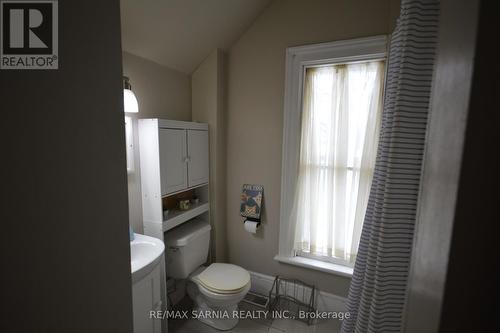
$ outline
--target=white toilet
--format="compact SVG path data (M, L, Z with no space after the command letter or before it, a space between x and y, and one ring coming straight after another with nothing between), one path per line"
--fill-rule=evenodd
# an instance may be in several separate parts
M209 248L211 226L203 220L192 220L166 233L165 237L166 253L166 264L167 276L178 279L187 279L187 293L194 302L196 306L197 319L218 330L228 330L234 328L238 322L238 318L233 315L233 311L237 311L237 306L251 288L250 276L247 270L235 265L220 263L214 263L207 267L201 265L206 262Z

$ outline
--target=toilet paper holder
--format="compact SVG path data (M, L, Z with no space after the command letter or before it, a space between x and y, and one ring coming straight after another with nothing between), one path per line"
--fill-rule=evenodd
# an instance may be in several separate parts
M260 227L261 223L261 220L260 219L248 218L248 217L244 219L243 223L248 222L246 221L257 222L257 227Z
M264 190L262 185L244 184L242 190L240 209L240 215L245 218L244 223L247 221L257 222L259 227L261 223L261 216L263 200L263 194Z
M251 234L256 234L260 228L261 224L260 221L255 221L255 219L252 219L246 218L243 224L245 231Z

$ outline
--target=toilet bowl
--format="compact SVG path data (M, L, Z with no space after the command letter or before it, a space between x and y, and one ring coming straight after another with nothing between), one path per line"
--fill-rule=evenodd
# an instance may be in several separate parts
M235 314L238 308L238 304L245 296L251 288L250 274L244 269L236 265L221 263L213 263L207 267L203 266L207 258L210 238L210 226L206 221L194 219L170 231L165 234L166 256L166 270L167 276L177 279L187 279L187 295L194 301L195 305L194 313L197 319L210 326L219 330L231 330L238 322L238 318Z
M250 289L251 285L249 272L240 267L235 265L219 263L215 263L207 267L201 267L191 274L187 283L187 292L189 296L195 303L195 312L197 319L214 328L221 330L229 330L235 327L238 322L238 316L234 314L238 309L238 303L243 299Z

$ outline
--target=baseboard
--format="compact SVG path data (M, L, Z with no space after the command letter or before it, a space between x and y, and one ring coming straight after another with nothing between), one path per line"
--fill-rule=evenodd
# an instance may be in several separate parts
M320 291L317 296L317 300L316 305L318 311L345 312L346 310L346 298L336 295L322 291ZM274 281L275 277L250 271L252 287L251 288L252 291L260 294L267 295L271 289Z

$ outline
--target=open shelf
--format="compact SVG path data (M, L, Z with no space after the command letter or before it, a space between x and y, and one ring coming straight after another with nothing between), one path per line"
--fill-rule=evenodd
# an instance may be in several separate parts
M208 183L203 183L195 186L189 187L188 187L184 189L178 191L172 192L162 196L162 198L171 197L177 195L177 194L185 192L191 190L195 190L201 188L202 188L208 185Z
M167 231L181 224L202 214L209 211L209 203L207 202L196 204L192 204L188 210L171 210L167 219L163 221L163 232Z

